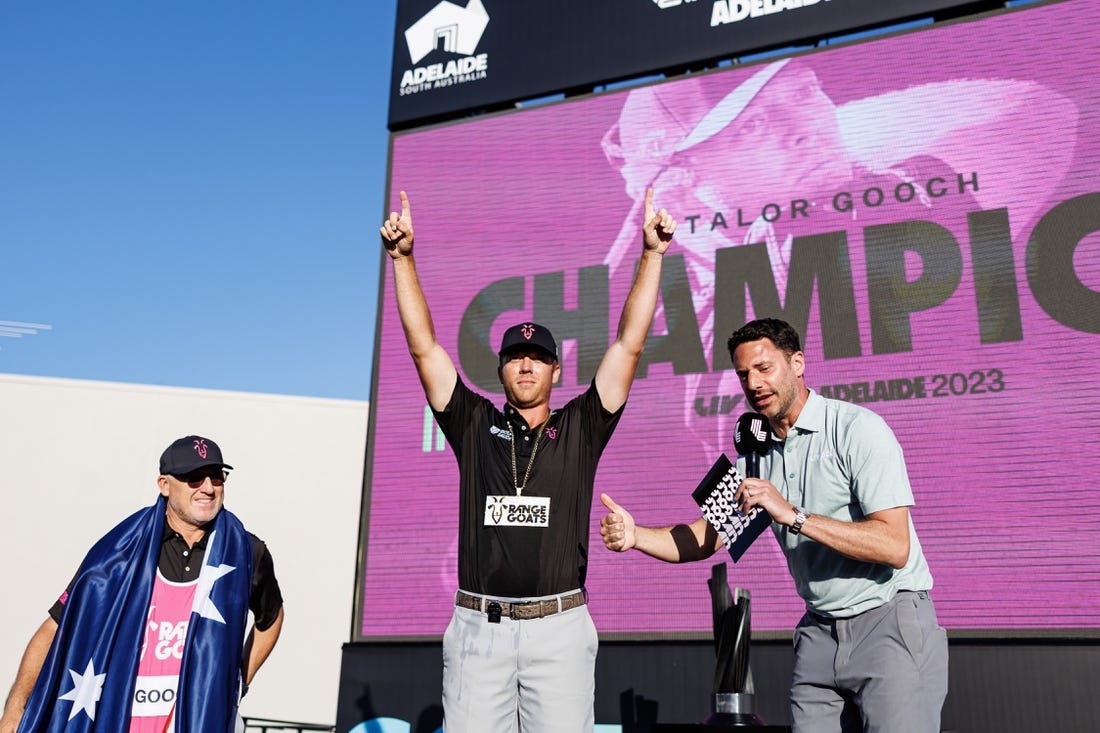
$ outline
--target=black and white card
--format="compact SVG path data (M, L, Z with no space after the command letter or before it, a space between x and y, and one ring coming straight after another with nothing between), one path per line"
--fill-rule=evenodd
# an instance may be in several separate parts
M751 544L771 523L771 517L763 508L755 507L746 515L739 511L735 496L743 478L726 455L722 454L693 493L692 497L700 507L704 517L716 531L728 550L734 562L738 561Z

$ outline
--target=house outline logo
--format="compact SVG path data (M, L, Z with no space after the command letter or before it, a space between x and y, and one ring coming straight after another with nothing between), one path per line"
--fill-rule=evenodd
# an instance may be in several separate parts
M489 20L489 16L481 0L470 0L465 8L448 0L442 0L409 27L404 32L407 47L413 64L417 64L430 53L438 48L441 39L443 51L464 56L473 56Z

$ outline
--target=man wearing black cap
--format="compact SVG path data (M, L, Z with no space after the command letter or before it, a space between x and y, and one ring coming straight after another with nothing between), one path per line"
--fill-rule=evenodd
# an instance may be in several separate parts
M397 305L408 344L428 401L458 460L460 477L458 565L459 583L454 614L444 636L444 721L448 733L509 733L519 727L523 732L592 730L597 634L587 610L585 589L590 510L597 462L620 418L655 311L662 261L676 224L666 210L654 211L651 191L646 196L641 259L620 319L617 336L605 354L588 390L555 411L550 408L550 393L561 374L557 344L547 328L530 321L511 326L502 337L498 374L506 399L503 411L465 385L448 353L439 344L414 264L412 224L408 197L400 192L402 213L393 212L381 228L382 241L393 262Z
M0 721L0 732L53 730L56 722L91 719L97 730L162 731L166 730L233 731L240 697L273 648L283 621L282 598L267 545L244 529L239 520L222 506L228 466L214 440L192 435L174 441L161 456L157 481L161 496L155 504L128 517L92 547L74 578L28 645ZM249 610L254 614L254 627L245 634Z

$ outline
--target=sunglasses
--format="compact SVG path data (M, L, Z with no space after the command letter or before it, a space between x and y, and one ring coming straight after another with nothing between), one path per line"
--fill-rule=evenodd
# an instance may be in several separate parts
M185 475L173 476L178 480L187 484L190 488L195 489L201 487L208 478L212 485L216 487L223 486L228 476L227 472L223 470L197 470Z

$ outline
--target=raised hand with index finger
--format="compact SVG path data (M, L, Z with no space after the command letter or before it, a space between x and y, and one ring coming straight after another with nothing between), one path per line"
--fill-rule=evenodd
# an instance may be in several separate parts
M653 201L653 188L648 188L646 193L643 229L645 250L664 254L670 244L676 225L674 218L664 209L654 212Z
M399 191L402 210L400 216L396 211L392 212L380 228L380 232L384 246L391 258L396 259L412 254L414 236L411 218L411 210L408 197L405 191Z

